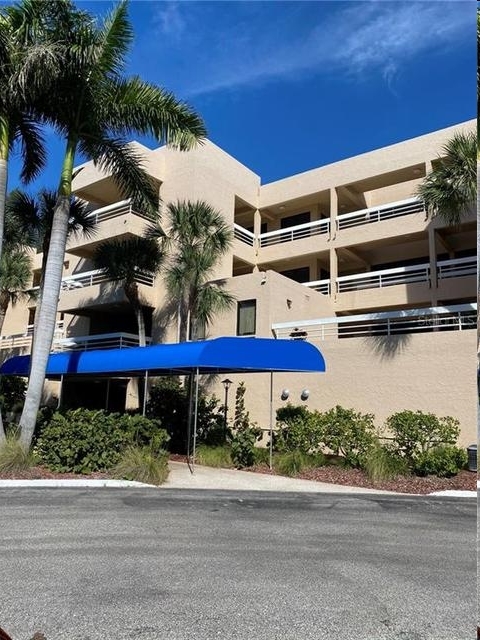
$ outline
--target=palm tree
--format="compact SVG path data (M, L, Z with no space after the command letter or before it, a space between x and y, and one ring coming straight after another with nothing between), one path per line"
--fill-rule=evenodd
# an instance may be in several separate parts
M477 169L476 165L477 151L477 138L474 132L455 134L453 138L444 145L442 157L435 168L426 177L417 189L417 195L425 201L428 215L432 217L439 216L449 225L457 225L461 223L463 217L474 209L477 192Z
M88 24L71 2L64 0L61 4L69 10L57 17L54 30L70 45L64 53L63 67L55 79L55 100L46 95L41 107L42 116L65 138L66 145L51 232L49 253L44 276L44 292L38 314L36 338L31 357L31 369L25 403L20 422L22 444L30 446L43 387L47 362L53 338L67 235L73 171L77 152L90 159L100 168L111 174L124 196L129 197L138 205L153 209L158 208L158 194L149 177L141 167L139 158L124 139L132 134L150 135L182 150L188 150L206 135L202 120L185 104L176 100L173 95L136 77L126 78L122 75L133 34L128 20L126 2L120 2L100 27L93 20Z
M94 264L100 269L112 280L121 282L126 296L135 314L138 326L139 346L146 346L145 323L143 308L138 286L138 277L144 274L153 275L158 272L163 259L163 254L157 242L153 239L139 238L129 238L122 240L105 242L98 247L94 256Z
M167 218L168 232L164 232L158 225L149 229L149 237L161 238L165 251L170 255L165 270L165 281L167 290L171 298L178 301L179 330L178 331L179 341L186 341L189 336L196 337L201 329L209 324L215 314L230 309L234 302L233 296L224 290L222 283L210 282L216 265L221 258L228 251L234 235L220 213L204 201L191 202L180 201L167 205Z
M24 249L4 247L0 261L0 334L2 330L7 310L10 304L15 305L18 300L24 297L27 298L30 296L27 290L31 277L31 260L29 255Z

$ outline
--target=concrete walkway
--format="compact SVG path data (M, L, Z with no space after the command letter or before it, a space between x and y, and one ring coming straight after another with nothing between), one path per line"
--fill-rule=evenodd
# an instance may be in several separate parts
M333 484L250 472L231 469L223 469L200 466L196 465L193 475L186 463L169 461L170 473L167 481L161 488L166 489L256 491L273 492L314 493L390 494L395 495L410 495L374 489ZM128 488L152 486L137 482L117 480L77 478L72 479L10 480L0 480L0 488L30 487L35 488L49 487L90 488L109 487L114 488L119 487ZM457 497L476 497L477 493L473 491L440 491L429 495Z

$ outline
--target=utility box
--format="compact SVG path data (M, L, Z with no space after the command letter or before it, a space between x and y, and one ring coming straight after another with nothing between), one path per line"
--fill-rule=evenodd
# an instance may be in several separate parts
M477 444L473 444L468 447L467 446L468 463L468 467L469 471L477 471Z

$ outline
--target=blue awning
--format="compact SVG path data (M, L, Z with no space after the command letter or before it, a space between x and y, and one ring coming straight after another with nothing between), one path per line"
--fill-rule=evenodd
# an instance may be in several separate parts
M141 375L146 371L151 375L174 374L185 374L197 371L201 373L270 372L325 372L325 362L321 352L313 345L305 341L261 338L223 337L202 341L159 345L122 349L63 352L49 355L46 377L51 378L73 375L123 377ZM28 376L30 364L30 356L17 356L9 359L0 366L0 375Z

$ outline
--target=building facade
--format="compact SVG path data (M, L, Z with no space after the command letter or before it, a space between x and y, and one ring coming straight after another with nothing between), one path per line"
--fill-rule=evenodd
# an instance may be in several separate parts
M458 227L448 227L439 219L427 219L424 205L415 195L417 186L441 158L442 146L458 131L474 130L475 120L263 185L259 176L209 141L186 154L163 147L151 150L132 142L157 187L162 204L178 200L204 200L220 211L235 234L231 251L219 261L214 275L236 299L235 309L216 317L205 336L236 335L276 337L280 339L308 339L320 348L327 361L326 375L275 375L274 398L280 407L282 390L289 389L289 401L300 405L302 389L309 389L308 407L326 410L337 404L374 414L379 428L391 413L404 409L423 410L460 419L463 445L476 440L476 331L476 274L476 221L474 209ZM92 259L96 246L104 240L142 235L149 219L130 205L109 177L87 162L74 180L74 194L89 203L98 225L94 238L73 238L68 242L54 349L126 347L137 343L136 321L120 286L95 270ZM147 333L153 343L176 341L178 319L169 311L161 276L139 275L138 282L146 314ZM3 356L28 351L35 308L33 303L8 310L1 341ZM269 426L268 401L269 375L253 374L246 380L246 407L262 429ZM104 381L65 383L65 398L83 402L104 398ZM119 380L109 391L112 405L135 403L135 385ZM33 285L40 279L41 254L34 254ZM211 391L223 398L220 381L211 384ZM231 376L236 385L242 376Z

